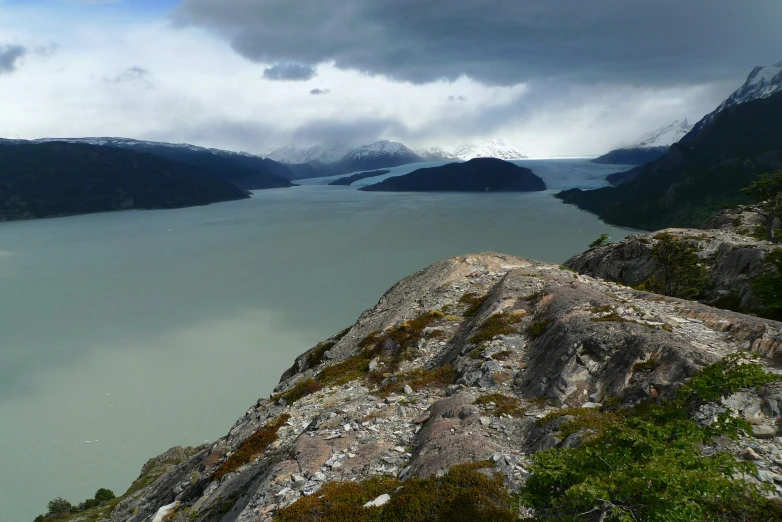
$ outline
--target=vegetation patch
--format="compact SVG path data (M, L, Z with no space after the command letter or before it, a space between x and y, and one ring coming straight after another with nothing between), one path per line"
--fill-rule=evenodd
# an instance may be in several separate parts
M273 402L277 402L281 397L289 405L294 403L300 399L323 389L324 387L321 383L311 378L299 382L290 390L284 393L272 397Z
M498 361L506 361L513 353L512 351L508 350L504 350L499 352L498 352L491 355L491 358Z
M287 414L283 414L268 423L262 428L246 438L232 454L213 473L212 480L219 480L227 474L236 470L243 465L262 455L268 446L278 439L278 431L291 417Z
M500 335L507 335L517 333L515 325L522 321L521 315L510 312L502 312L493 315L486 319L477 332L470 338L470 342L476 344L487 342Z
M459 303L467 305L467 309L463 313L463 317L472 317L476 316L480 309L485 303L489 296L487 295L479 296L478 294L470 292L470 293L465 294L459 299Z
M509 415L512 417L521 417L524 413L525 409L520 406L520 400L514 397L505 395L500 393L496 393L492 394L486 395L480 397L476 400L476 404L485 406L493 404L492 414L499 416L504 414Z
M531 339L535 339L541 336L554 321L551 319L544 319L546 320L535 321L530 324L525 330L525 332Z
M593 433L592 436L598 437L602 435L610 424L618 418L614 413L607 413L591 408L565 408L549 414L537 421L540 426L544 426L555 419L567 416L574 418L565 422L560 428L559 433L563 439L582 430L589 430Z
M359 482L342 482L325 484L317 493L303 498L278 512L273 519L277 522L298 522L303 521L336 522L444 521L455 522L508 522L516 520L513 498L505 486L503 477L498 473L488 475L477 470L493 466L490 461L457 465L440 478L435 476L425 479L412 478L403 483L393 477L378 477ZM365 504L383 494L391 495L390 501L382 507L362 508Z
M728 410L709 426L701 427L692 419L691 412L706 403L726 397L738 389L762 385L779 379L737 353L701 370L681 387L675 399L656 403L648 403L610 413L604 413L583 409L567 409L547 417L544 422L563 415L571 415L576 419L563 426L563 433L583 428L594 429L596 433L578 448L549 450L532 455L531 475L519 494L522 503L535 509L539 520L589 521L593 520L634 521L740 521L757 522L782 519L782 504L763 495L771 486L751 484L740 478L742 474L755 474L755 463L736 459L732 454L721 452L705 457L701 446L717 436L735 437L751 428Z
M402 391L405 385L409 385L413 390L419 390L428 387L443 387L454 383L458 377L458 375L451 365L445 365L441 367L433 369L423 369L417 368L405 373L395 375L393 382L388 382L382 385L377 389L380 395L395 393Z
M654 237L658 242L651 248L651 257L656 262L658 269L648 283L648 288L653 291L664 295L682 298L696 298L702 294L709 280L709 270L697 255L699 249L682 238L678 238L668 233L660 233Z

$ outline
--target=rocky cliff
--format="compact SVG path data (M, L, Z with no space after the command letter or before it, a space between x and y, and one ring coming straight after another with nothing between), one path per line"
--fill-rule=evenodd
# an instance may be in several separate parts
M553 265L495 253L484 253L443 260L399 282L349 328L299 356L277 385L271 398L258 400L218 442L194 449L177 449L150 462L135 485L109 515L113 522L144 522L152 520L241 521L272 520L279 509L317 494L325 484L388 476L402 478L439 476L455 465L468 462L500 472L509 488L517 490L528 477L529 456L539 450L577 445L584 430L564 436L559 428L576 414L608 403L627 404L672 396L676 388L701 368L737 350L762 354L765 367L776 372L774 360L782 353L782 324L686 301L643 292ZM782 495L782 438L774 438L782 408L782 387L770 385L732 395L730 405L754 425L755 438L716 442L706 450L726 449L758 462L758 474L746 479L769 484L771 495ZM643 242L637 239L614 249L644 250ZM739 241L728 250L741 250ZM706 417L721 408L716 404ZM614 269L606 262L605 274Z

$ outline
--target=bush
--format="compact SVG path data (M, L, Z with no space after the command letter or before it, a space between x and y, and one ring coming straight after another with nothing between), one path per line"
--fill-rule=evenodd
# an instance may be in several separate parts
M609 235L607 234L601 234L596 240L589 244L589 249L592 249L602 247L607 245L611 243L607 240L609 239Z
M530 324L525 330L525 332L531 339L535 339L541 336L546 330L554 321L550 319L545 319L547 320L536 321Z
M48 515L53 516L60 516L68 513L72 511L74 507L70 502L65 499L61 497L57 497L48 502Z
M113 491L105 488L101 488L95 493L94 499L103 502L112 500L116 498L116 496Z
M487 318L474 335L470 338L470 342L474 344L478 344L489 341L500 335L507 335L517 333L516 329L513 325L518 324L522 319L520 315L509 312L503 312L493 315Z
M764 258L764 273L752 279L750 283L754 294L759 304L765 311L764 315L768 315L773 317L777 317L782 314L782 249L775 249Z
M591 520L638 521L676 521L731 520L756 521L780 520L782 504L766 499L763 494L767 486L758 486L735 477L756 472L754 463L738 460L731 454L721 452L705 457L700 449L716 435L734 436L749 427L740 421L721 416L721 420L709 427L701 427L691 417L690 412L700 404L724 397L743 387L754 386L777 380L777 376L765 373L759 364L744 361L740 355L732 355L706 368L691 378L674 400L641 405L609 414L588 413L569 429L575 429L581 424L591 424L596 430L596 435L578 448L539 452L534 455L530 478L521 490L520 498L523 503L535 509L540 520L587 521Z
M698 248L668 233L663 233L656 236L657 243L651 248L651 256L657 264L659 269L652 278L652 288L655 292L670 296L684 298L693 298L699 296L705 288L709 277L709 272L696 253Z

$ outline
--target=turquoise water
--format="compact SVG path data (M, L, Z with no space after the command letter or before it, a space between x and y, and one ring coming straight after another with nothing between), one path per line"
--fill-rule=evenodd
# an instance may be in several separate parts
M252 199L180 210L124 212L0 224L0 516L2 522L24 522L45 511L48 499L61 495L76 503L92 496L100 486L124 492L147 459L175 445L196 445L222 436L253 402L269 393L297 354L350 324L399 279L445 256L492 250L560 263L604 232L618 239L632 232L604 225L593 216L561 203L548 192L525 194L396 194L359 192L353 187L306 186L257 192ZM618 169L575 160L549 160L526 164L553 187L599 186L604 175Z

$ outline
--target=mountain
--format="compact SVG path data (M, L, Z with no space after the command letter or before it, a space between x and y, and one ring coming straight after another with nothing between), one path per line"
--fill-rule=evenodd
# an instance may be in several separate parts
M17 141L0 147L0 221L53 217L98 212L133 209L175 208L248 198L248 193L205 169L171 161L154 155L111 147L66 142L32 143Z
M401 143L384 140L356 148L350 151L338 161L328 165L332 173L347 173L359 171L367 171L399 166L406 164L421 162L423 159Z
M604 155L592 160L592 162L602 164L611 164L640 165L656 159L665 154L673 143L679 142L693 127L686 119L682 122L676 121L670 125L661 128L648 134L630 146L614 150Z
M287 164L302 164L314 162L319 162L324 164L333 163L343 158L352 149L344 144L340 143L329 146L314 146L307 148L298 147L294 145L290 145L276 149L266 154L266 157L275 161Z
M678 227L697 226L723 205L746 203L747 199L740 191L760 174L782 168L782 93L778 92L770 96L730 106L715 114L711 114L683 139L670 147L669 151L659 159L626 172L609 176L609 180L620 186L588 191L574 189L558 193L556 197L596 214L608 223L648 230L674 226Z
M488 141L479 143L469 143L463 144L456 148L453 152L460 160L466 161L476 158L495 158L505 160L523 159L530 157L523 152L518 150L512 146L504 139L493 139Z
M420 169L405 175L388 178L376 184L360 188L364 191L389 191L394 192L415 191L426 192L430 191L443 192L457 191L468 192L546 191L545 183L530 170L496 158L477 158L463 163L454 163L437 167Z
M718 114L732 107L755 100L767 98L781 91L782 91L782 61L772 66L758 66L754 68L743 85L713 111L696 124L693 130L693 134L697 135L708 125L713 122Z
M449 152L438 146L433 146L431 147L416 149L415 153L426 161L459 161L462 159L453 152Z
M245 190L291 187L290 179L294 178L293 172L283 164L247 153L205 148L188 144L179 144L110 137L101 138L47 138L30 141L33 143L61 142L68 143L77 143L117 148L152 154L173 161L188 164L205 169Z

